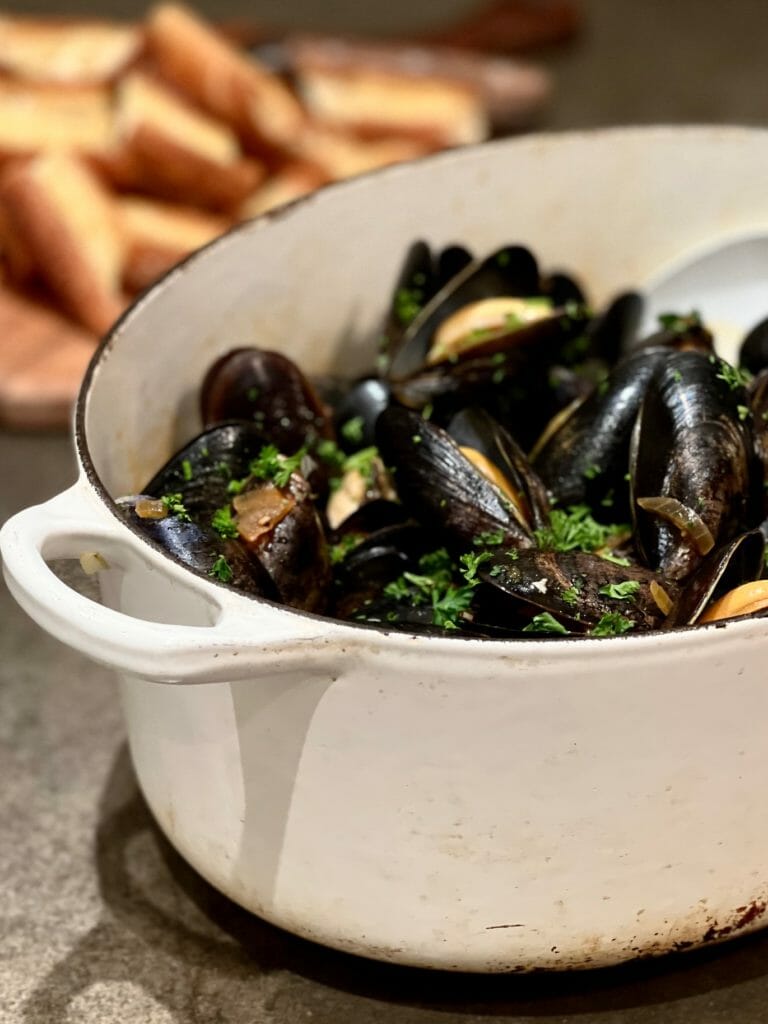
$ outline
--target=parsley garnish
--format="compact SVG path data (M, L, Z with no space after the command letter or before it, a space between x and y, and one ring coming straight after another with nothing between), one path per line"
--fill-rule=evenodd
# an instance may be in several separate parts
M250 474L258 479L271 481L278 487L285 487L288 483L292 474L298 470L306 453L306 448L302 447L293 456L283 456L274 445L266 445L261 450L258 456L249 465Z
M359 444L363 441L364 422L363 417L358 415L353 417L345 422L341 428L341 433L344 438L352 444Z
M234 573L230 565L227 560L223 555L219 555L210 570L209 575L218 579L224 583L229 583L233 578Z
M322 440L317 443L316 452L317 456L331 468L342 472L347 456L338 446L334 440Z
M192 469L192 465L189 459L183 459L181 465L183 479L187 482L191 481L193 474Z
M592 464L586 468L583 473L584 479L591 480L597 477L602 471L600 467L596 464Z
M629 526L614 524L605 525L599 523L592 517L589 507L585 505L572 505L567 510L553 509L550 514L550 526L533 531L539 547L546 550L561 551L579 550L593 552L604 546L610 538L629 531Z
M349 533L342 537L340 541L329 548L329 555L331 564L336 565L344 561L348 554L360 543L363 538L363 534L355 533Z
M605 636L619 635L631 630L634 626L633 622L624 616L617 612L609 612L602 616L595 626L589 631L589 635L598 637Z
M476 577L477 567L492 556L488 553L470 553L461 557L463 575L466 582L462 585L454 580L455 568L449 554L444 547L422 556L419 561L419 573L405 572L397 579L389 583L384 589L384 595L396 601L407 601L415 606L431 604L434 624L444 629L458 629L457 621L470 604L474 589L480 582Z
M346 458L343 464L343 473L349 472L354 470L360 473L365 479L369 486L373 484L376 466L376 461L378 458L378 450L376 446L369 446L354 453Z
M619 600L633 600L640 589L640 582L632 580L628 580L623 582L614 584L608 584L599 588L598 594Z
M421 310L424 299L424 291L420 288L410 288L404 287L397 290L394 299L394 313L401 326L407 326L414 320Z
M256 401L260 394L260 388L257 386L252 386L247 389L246 393L246 397L248 401L252 403Z
M745 368L738 368L730 364L723 360L719 360L719 369L716 375L717 379L723 380L732 391L747 386L752 379L752 374Z
M737 413L740 421L743 422L750 416L750 410L748 406L741 404L737 405Z
M166 510L169 515L175 515L179 521L190 521L190 517L183 503L181 493L174 492L162 496L161 500L165 506Z
M504 529L500 529L481 532L474 537L472 542L474 546L500 546L504 540L505 534Z
M556 634L567 635L569 630L548 612L536 614L529 623L523 628L522 632L533 632L549 634Z
M231 509L228 505L219 508L215 511L211 519L211 527L223 538L233 538L238 536L238 531L237 526L232 517Z
M461 555L460 560L462 567L461 571L467 583L474 583L477 578L477 571L481 564L487 561L493 557L490 552L486 552L473 553L469 552Z
M580 588L573 584L572 586L563 591L561 595L561 599L570 606L577 604L580 592Z
M672 313L660 314L657 318L662 329L676 334L683 334L694 328L698 328L702 326L701 317L697 311L693 311L687 315Z

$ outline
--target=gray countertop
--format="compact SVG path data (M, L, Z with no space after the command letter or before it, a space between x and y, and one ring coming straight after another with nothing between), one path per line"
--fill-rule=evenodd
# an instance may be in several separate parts
M417 1024L506 1020L568 1024L713 1024L734 1021L751 1024L768 1020L768 932L699 952L600 972L513 978L449 977L359 961L287 936L236 907L189 869L155 828L132 774L115 686L111 676L42 633L17 607L3 587L0 594L0 1017L2 1024L187 1024L292 1024L305 1020L323 1024ZM558 75L558 93L546 125L555 129L613 123L707 121L761 124L768 121L765 52L766 9L763 0L733 0L727 5L704 0L589 0L587 25L579 44L545 58ZM0 434L0 522L17 509L55 494L74 479L74 462L68 437ZM266 18L300 21L308 8L315 21L332 25L344 17L364 17L354 4L309 5L297 0L262 4ZM408 19L410 5L401 0L386 7ZM108 5L78 3L67 9L96 10ZM112 9L128 15L138 8L113 2ZM445 13L469 6L455 1L439 9ZM37 9L63 10L60 4L40 2ZM229 3L231 14L246 8Z

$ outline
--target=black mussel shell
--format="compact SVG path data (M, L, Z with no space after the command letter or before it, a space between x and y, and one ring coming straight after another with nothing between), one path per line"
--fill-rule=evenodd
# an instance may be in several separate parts
M764 569L765 539L761 531L757 529L740 535L726 545L714 551L704 559L698 568L686 582L664 623L664 628L674 628L695 624L709 603L742 584L759 579Z
M244 478L248 473L250 461L257 457L264 444L260 428L240 421L216 426L204 431L173 456L142 489L143 493L159 498L167 494L180 493L187 512L193 519L202 518L208 519L216 509L229 502L227 491L230 480Z
M492 558L481 566L478 573L483 582L497 591L499 599L497 624L518 628L522 605L530 618L542 611L548 612L571 632L587 633L607 614L618 613L631 622L636 629L651 629L660 626L664 616L649 588L652 582L658 582L671 598L677 595L676 587L660 580L658 575L639 566L622 566L594 554L579 551L561 552L531 549L518 551L512 559L507 551L497 551ZM600 591L630 581L640 584L629 597L619 598ZM485 621L490 619L490 602L485 596Z
M768 319L767 317L750 330L741 344L739 352L739 364L755 375L768 367Z
M474 258L471 252L463 246L454 244L446 247L439 252L437 259L437 290L444 288L453 278L464 270L468 265L472 263Z
M637 499L661 496L677 500L706 525L716 545L723 544L740 532L747 521L753 463L751 436L740 411L747 408L745 390L733 379L732 368L715 358L692 351L674 353L661 364L648 384L633 435L630 456L630 474L636 545L646 564L673 579L682 580L696 569L703 557L688 534L660 516L638 506Z
M438 289L431 249L424 240L417 240L409 247L395 283L385 321L383 326L380 353L384 366L388 366L398 350L407 329Z
M525 515L525 525L530 529L539 529L548 525L550 504L545 486L530 464L522 449L513 438L489 412L477 406L468 406L454 415L447 425L447 431L459 446L474 449L491 461L521 497Z
M453 542L469 546L478 534L501 530L508 545L524 545L532 543L530 531L522 526L513 511L511 502L463 455L458 446L444 430L408 409L392 406L381 414L377 426L378 447L388 468L393 469L398 494L404 505L425 527L441 532Z
M569 304L586 305L586 296L581 286L571 275L561 271L555 271L546 275L541 283L542 293L551 299L554 308L562 308Z
M408 514L403 505L398 502L383 498L375 498L362 504L337 526L331 535L331 542L337 543L350 533L367 536L389 527L403 525L408 519Z
M294 472L284 490L295 502L293 509L268 532L252 543L242 538L243 545L252 557L257 560L269 576L281 602L297 609L319 613L325 611L329 598L331 575L328 547L320 520L312 499L309 484L300 474Z
M644 310L644 302L639 293L629 291L619 294L596 316L585 332L588 340L588 352L590 356L601 359L610 367L614 366L623 355L631 350L635 341Z
M312 445L319 439L333 438L333 429L329 412L320 400L314 388L295 364L281 353L255 348L240 348L223 355L209 369L202 384L200 397L203 422L208 425L230 420L243 420L253 424L260 431L263 444L274 444L282 454L292 455L304 445Z
M662 348L642 350L625 358L614 369L610 375L581 402L555 418L534 450L533 466L559 505L588 504L596 517L607 521L628 520L630 516L628 473L630 436L647 385L657 368L670 357L669 351Z
M632 349L661 346L680 351L695 351L707 356L714 354L714 338L711 332L702 322L698 314L694 312L686 315L665 314L660 317L661 325L658 331L636 339L632 344Z
M391 402L390 386L386 381L375 378L368 378L354 383L337 404L334 417L339 445L349 452L375 444L375 425L379 415ZM352 434L344 428L354 423L359 429Z
M758 518L768 518L768 367L758 372L749 384L748 389L749 406L751 415L754 456L754 504Z
M182 564L202 575L226 583L247 594L275 599L277 594L269 578L258 563L254 563L242 546L235 540L222 538L210 528L172 514L160 519L148 519L138 516L135 511L136 501L147 496L142 495L117 499L118 510L128 523ZM222 567L221 558L227 563Z

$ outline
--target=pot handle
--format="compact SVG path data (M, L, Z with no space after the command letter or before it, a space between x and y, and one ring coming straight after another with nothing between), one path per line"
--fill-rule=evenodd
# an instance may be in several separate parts
M332 670L332 663L348 656L351 629L340 624L321 620L253 599L243 611L241 597L197 578L185 568L165 558L127 529L118 531L113 517L103 506L84 479L43 504L28 508L11 517L0 530L0 548L8 588L25 611L47 632L84 655L111 668L154 681L176 683L207 683L280 673L319 667ZM96 552L111 566L126 568L141 566L147 573L158 572L174 587L195 593L210 610L212 625L172 625L140 619L105 606L75 591L55 574L46 561L57 558L78 558L83 552Z

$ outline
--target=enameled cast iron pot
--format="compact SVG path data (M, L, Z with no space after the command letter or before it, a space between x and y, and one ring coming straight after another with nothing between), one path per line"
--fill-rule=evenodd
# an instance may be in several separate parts
M657 128L534 137L455 152L330 188L274 216L244 226L188 260L137 302L101 346L91 365L78 402L75 437L81 477L70 490L9 520L0 537L8 585L24 608L51 634L119 672L131 749L142 790L163 831L192 866L232 899L284 928L343 950L407 964L487 972L600 965L713 941L762 925L768 899L767 619L665 634L582 640L483 641L410 636L330 621L248 598L179 567L118 519L111 499L138 489L181 441L198 430L194 402L204 370L223 351L247 343L286 351L310 373L342 365L350 374L369 366L379 319L406 246L418 235L437 245L463 240L480 253L504 242L527 242L547 267L571 268L584 279L596 304L713 238L768 228L768 132L741 129ZM77 556L98 550L110 567L101 574L104 606L73 592L48 569L45 559Z

